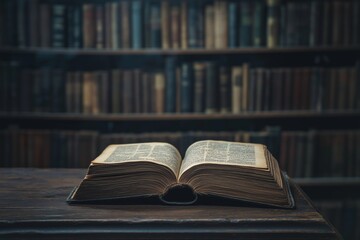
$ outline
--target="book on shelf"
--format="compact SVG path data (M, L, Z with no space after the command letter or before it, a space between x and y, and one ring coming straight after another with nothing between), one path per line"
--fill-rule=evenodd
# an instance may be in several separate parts
M313 47L324 46L360 46L359 19L360 3L355 0L344 1L332 0L327 1L315 0L303 1L257 0L253 1L247 0L238 1L228 0L198 1L172 1L110 0L99 2L78 2L72 3L47 1L5 0L0 4L0 46L33 47L114 49L140 49L144 48L169 49L186 49L195 48L218 49L242 47L298 47L309 46Z
M1 62L0 89L0 112L60 112L93 114L102 113L228 113L238 114L244 112L283 111L299 110L303 111L342 110L358 110L360 106L359 98L356 94L359 85L360 69L360 61L354 66L326 67L279 67L275 68L253 67L248 64L226 66L223 62L210 61L178 62L177 58L170 57L166 59L164 68L150 70L135 68L102 69L89 71L69 70L51 66L38 68L23 67L18 61ZM21 98L16 97L21 93Z
M119 199L139 197L159 196L163 202L173 204L190 204L196 202L198 195L213 196L285 208L293 208L295 204L289 186L287 176L282 173L276 160L264 145L260 144L238 143L233 142L208 140L193 143L187 150L184 160L175 147L167 143L156 142L115 145L108 146L90 165L84 180L74 190L70 195L67 201L71 203L111 199ZM206 171L206 175L198 173Z

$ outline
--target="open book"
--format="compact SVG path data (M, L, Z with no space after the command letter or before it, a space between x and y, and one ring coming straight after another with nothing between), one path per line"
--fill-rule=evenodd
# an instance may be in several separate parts
M183 160L180 154L176 148L170 144L157 142L114 145L109 146L90 164L87 174L79 186L74 189L67 200L70 203L112 199L116 199L151 196L158 196L167 203L191 203L197 200L197 195L207 195L233 199L287 208L292 208L294 203L286 176L282 174L275 159L264 145L221 141L206 140L193 143L187 150ZM179 196L179 199L173 199L173 192L180 191L186 188L191 191L182 191L193 194L190 196Z

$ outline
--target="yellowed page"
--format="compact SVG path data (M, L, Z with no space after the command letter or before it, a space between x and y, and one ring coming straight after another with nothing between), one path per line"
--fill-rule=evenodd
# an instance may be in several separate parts
M141 162L139 161L151 162L163 165L171 169L177 177L180 168L181 162L181 156L177 149L173 146L167 143L152 142L150 143L122 144L114 145L109 145L96 159L91 162L94 164L114 164L128 162Z
M181 174L193 166L206 163L207 164L211 164L232 165L250 167L266 169L268 168L266 159L265 155L265 151L266 147L261 144L255 144L220 141L207 140L205 141L200 141L193 144L187 149L186 154L181 166L179 177L180 178Z

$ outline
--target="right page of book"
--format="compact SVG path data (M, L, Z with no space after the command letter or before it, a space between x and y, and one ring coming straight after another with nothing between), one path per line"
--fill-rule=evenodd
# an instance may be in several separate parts
M171 169L177 177L180 168L181 160L181 156L176 148L170 144L158 142L150 142L148 143L122 144L114 145L110 145L104 150L102 154L97 157L92 163L97 164L112 164L128 162L151 162L163 165Z
M232 165L249 167L262 168L267 168L267 163L265 155L265 149L264 145L258 144L241 143L233 142L219 141L208 140L204 141L200 141L193 144L187 149L186 154L181 166L179 176L187 170L193 166L206 163L207 164L211 164Z

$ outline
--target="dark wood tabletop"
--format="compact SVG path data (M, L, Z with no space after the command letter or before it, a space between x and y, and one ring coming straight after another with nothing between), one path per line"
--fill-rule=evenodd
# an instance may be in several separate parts
M173 206L158 204L149 205L129 204L102 204L68 205L65 200L75 185L77 186L86 173L86 169L46 169L2 168L0 172L0 239L120 239L262 239L340 239L336 231L314 208L309 200L295 184L291 183L296 205L296 209L280 209L246 205L208 205Z

